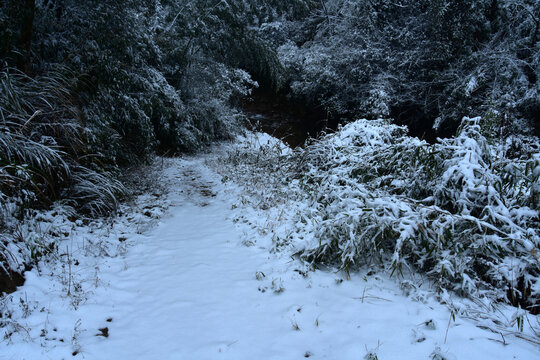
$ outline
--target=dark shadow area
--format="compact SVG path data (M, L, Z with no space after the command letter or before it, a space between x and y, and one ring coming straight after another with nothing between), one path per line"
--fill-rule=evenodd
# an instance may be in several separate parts
M21 286L24 284L25 280L24 276L16 272L7 273L3 271L0 271L0 294L5 293L11 293L17 290L17 286Z
M292 147L302 146L308 137L316 137L323 131L331 131L336 130L339 124L354 120L342 116L329 114L322 106L317 106L298 99L292 99L284 93L278 93L267 88L262 88L254 91L251 97L242 101L240 106L246 115L253 129L267 133L282 140ZM412 103L402 103L392 107L390 116L396 124L408 126L408 135L422 139L431 144L435 143L438 138L445 138L453 136L457 129L457 125L446 121L437 131L433 129L433 124L436 117L432 114L427 114L420 105Z
M419 104L409 103L403 103L391 107L390 117L391 117L397 125L404 125L408 127L408 135L425 140L429 143L432 144L436 142L437 137L449 137L453 135L456 129L446 128L441 129L437 133L433 128L435 116L426 113Z
M322 131L328 129L336 129L338 122L327 114L327 112L320 106L310 106L301 101L288 99L286 95L269 90L263 89L256 89L250 98L243 101L241 107L248 118L253 129L267 133L282 140L293 148L299 146L303 145L307 138L311 137L315 137Z
M529 311L532 315L536 315L540 314L540 296L533 296L532 292L531 285L526 282L522 275L518 280L518 282L514 290L510 285L507 291L507 299L513 306L521 308Z
M524 102L518 109L522 116L529 119L533 120L534 135L540 137L540 102L538 101L529 100Z

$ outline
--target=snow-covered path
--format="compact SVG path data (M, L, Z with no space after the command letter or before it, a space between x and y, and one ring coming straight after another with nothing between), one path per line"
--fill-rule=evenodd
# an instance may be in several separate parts
M343 274L319 271L305 274L294 260L271 255L266 248L242 246L243 230L231 221L231 208L235 201L217 176L204 165L204 157L178 160L167 171L167 177L175 189L169 197L172 204L169 215L154 229L128 240L133 244L125 255L109 259L100 270L98 287L77 310L51 311L47 318L49 333L54 324L78 323L70 335L72 341L48 342L42 347L32 342L19 342L9 345L1 344L0 359L45 359L78 358L92 360L125 359L298 359L310 357L316 359L362 359L371 351L375 357L365 357L371 359L540 359L538 347L513 337L504 340L510 345L503 345L501 336L477 327L471 322L461 319L452 322L448 310L432 300L414 301L404 296L394 281L379 275L355 274L350 281L342 281ZM22 291L30 291L41 283L31 276Z

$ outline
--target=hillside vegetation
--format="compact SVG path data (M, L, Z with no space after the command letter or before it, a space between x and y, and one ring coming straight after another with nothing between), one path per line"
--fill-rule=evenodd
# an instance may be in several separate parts
M120 179L132 169L152 161L154 154L169 155L197 152L216 140L231 139L248 124L240 106L254 89L325 114L327 122L342 124L336 133L328 134L285 157L274 154L265 159L264 170L281 163L267 175L277 184L288 179L286 190L269 186L267 191L290 192L290 198L309 205L298 212L295 246L302 258L312 264L336 265L347 271L376 263L398 274L406 269L425 272L444 289L471 296L487 296L538 312L540 285L539 233L540 163L538 133L540 126L540 4L533 0L420 1L308 0L281 1L265 0L104 0L26 0L0 3L0 274L1 291L13 288L13 278L57 248L56 239L28 237L37 210L61 206L73 221L114 214L119 202L130 197L130 191ZM238 167L252 155L236 160ZM244 176L241 168L234 172L239 179Z

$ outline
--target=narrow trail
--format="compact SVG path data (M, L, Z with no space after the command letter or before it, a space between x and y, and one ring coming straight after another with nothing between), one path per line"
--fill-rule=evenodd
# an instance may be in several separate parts
M234 346L249 349L253 345L239 340L255 336L263 337L265 328L260 325L271 321L259 302L247 295L245 290L251 288L254 296L260 295L248 284L253 281L256 265L265 261L261 253L255 253L249 249L239 246L234 224L226 219L227 204L214 198L216 194L211 190L213 183L206 184L194 170L179 168L178 180L185 182L171 197L175 210L171 217L167 219L137 246L125 259L128 268L118 274L109 291L110 298L123 300L114 304L109 338L105 342L98 339L86 347L86 358L102 359L104 354L117 354L126 359L211 358L220 352L225 352Z
M158 226L136 237L125 255L110 259L100 270L99 285L77 310L49 316L52 323L62 316L65 322L80 320L71 340L44 349L16 344L6 349L1 359L38 359L34 356L39 350L41 359L161 359L318 359L363 359L370 350L376 353L379 359L429 359L437 351L448 359L539 359L537 347L514 338L508 340L510 347L498 343L498 335L481 329L464 320L449 323L450 314L443 306L428 299L417 301L404 297L394 281L378 276L353 275L351 281L342 281L340 274L320 271L306 274L299 270L294 260L272 255L264 248L242 245L243 230L231 221L231 209L235 200L219 177L205 166L203 157L172 160L164 176L173 190L170 196L171 206L169 215L161 219Z

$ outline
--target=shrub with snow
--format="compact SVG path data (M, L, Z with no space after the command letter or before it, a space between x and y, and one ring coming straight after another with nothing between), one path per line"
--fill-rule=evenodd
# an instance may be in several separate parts
M308 261L327 264L338 264L345 269L375 263L389 266L395 273L409 266L426 272L439 282L440 288L450 288L462 294L476 296L489 295L498 299L508 298L512 303L533 307L540 295L539 266L540 234L538 219L539 153L532 154L528 159L509 159L498 145L491 143L482 133L481 118L464 118L457 135L433 145L406 135L406 129L380 120L374 121L360 120L350 124L297 152L294 159L301 163L297 175L313 206L301 214L297 233L313 233L311 239L303 244L300 253Z
M457 136L432 144L406 135L407 129L383 120L358 120L293 152L286 153L272 145L238 149L229 160L235 169L226 176L246 182L254 206L263 209L280 207L280 217L289 222L287 234L274 234L274 247L279 250L288 245L302 258L314 265L337 266L347 271L364 266L380 266L397 275L409 270L427 273L440 290L450 289L464 296L491 298L510 302L536 312L540 291L540 231L538 226L540 155L533 145L539 140L531 139L529 148L522 139L523 150L520 157L507 157L508 144L486 136L481 118L464 118Z

